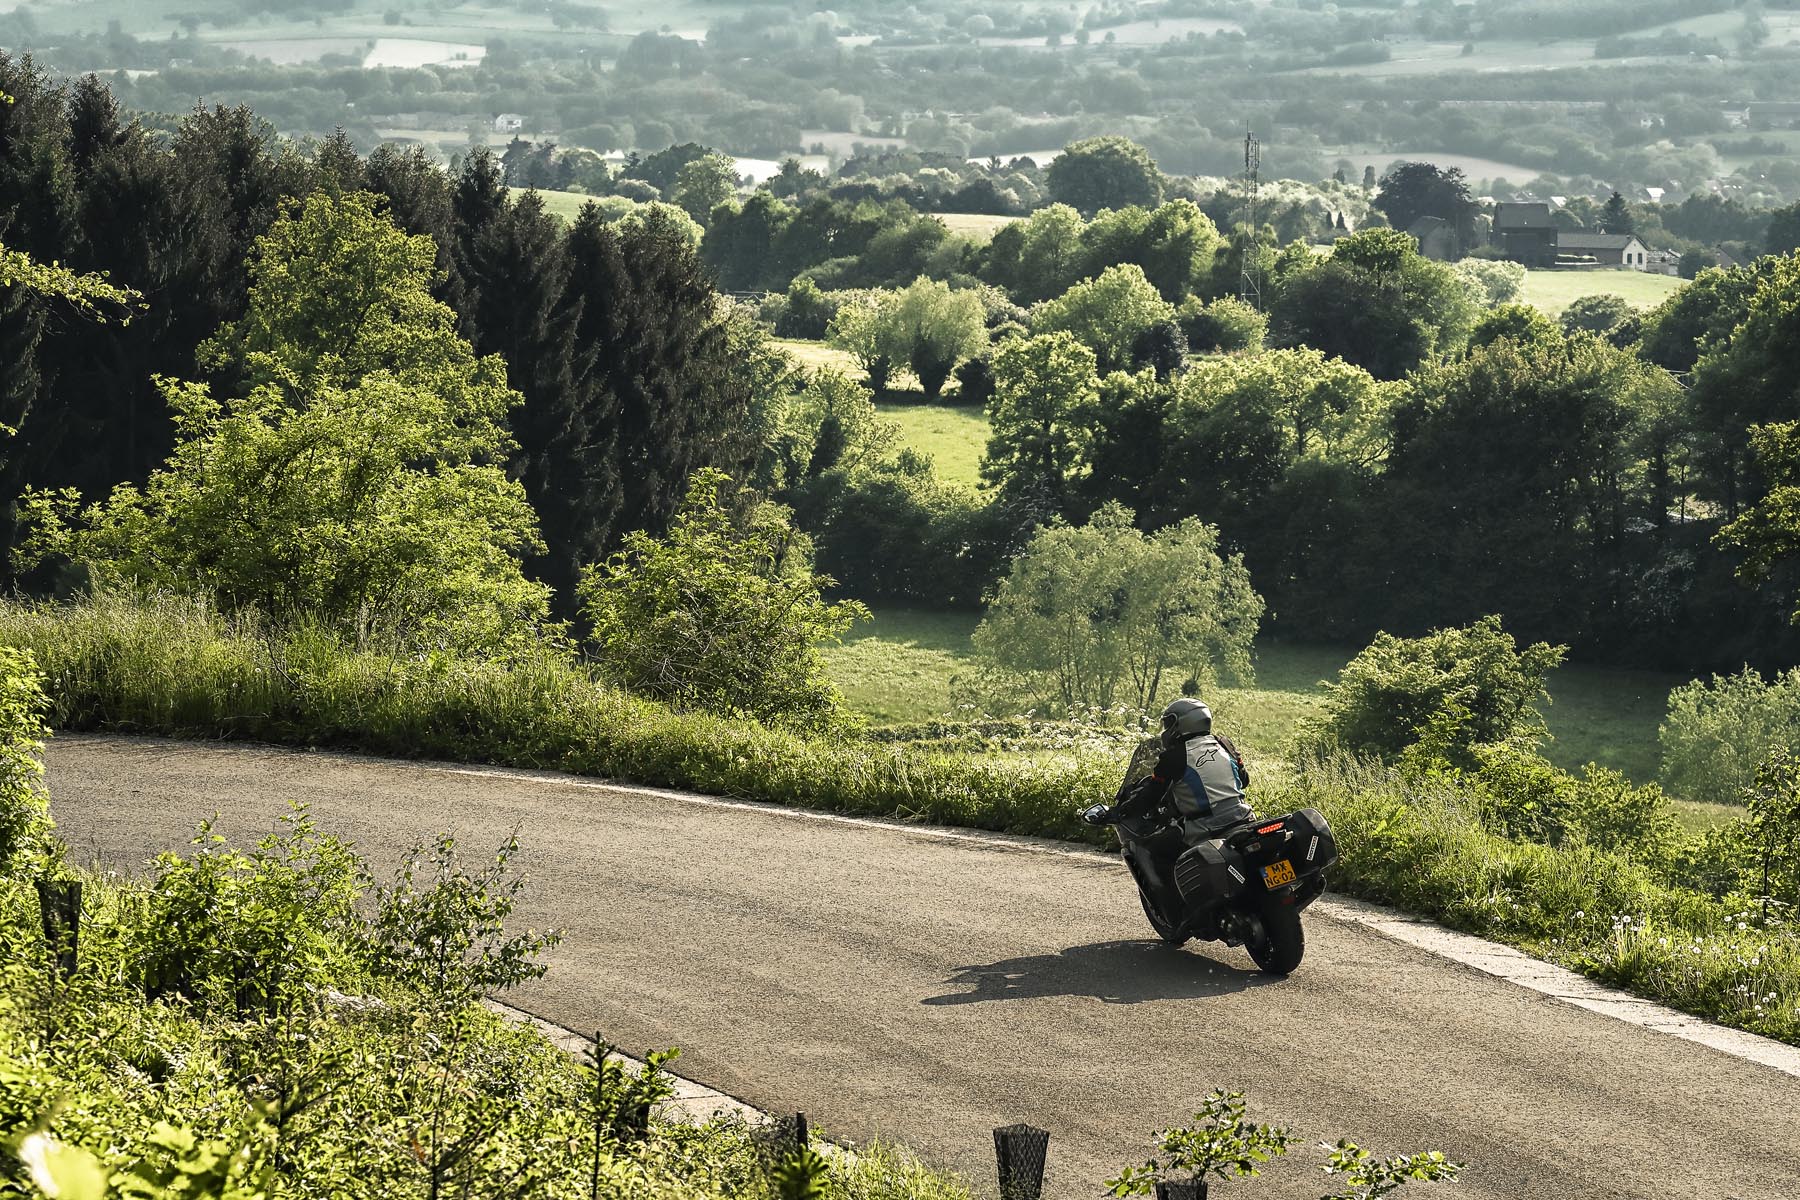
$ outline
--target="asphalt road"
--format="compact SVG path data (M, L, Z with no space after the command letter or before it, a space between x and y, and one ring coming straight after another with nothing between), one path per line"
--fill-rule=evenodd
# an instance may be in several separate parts
M1212 944L1172 951L1151 940L1123 868L1111 858L672 796L648 796L574 780L245 747L65 737L48 752L55 818L79 859L126 871L185 839L194 822L217 811L228 835L263 832L291 799L309 802L320 827L355 840L379 870L434 831L453 830L478 854L519 828L533 882L521 919L566 930L546 979L506 999L570 1028L602 1030L630 1051L679 1044L681 1072L772 1111L802 1110L835 1137L900 1141L993 1192L991 1128L1022 1120L1053 1130L1048 1193L1054 1198L1098 1196L1098 1182L1148 1152L1151 1131L1181 1121L1214 1085L1247 1089L1254 1115L1317 1141L1347 1136L1383 1154L1435 1147L1472 1165L1456 1189L1421 1189L1478 1200L1675 1197L1793 1200L1800 1196L1800 1078L1571 1007L1347 923L1309 915L1307 960L1295 976L1275 982L1255 974L1244 954ZM1227 1197L1318 1198L1329 1186L1305 1145L1255 1182L1217 1187Z

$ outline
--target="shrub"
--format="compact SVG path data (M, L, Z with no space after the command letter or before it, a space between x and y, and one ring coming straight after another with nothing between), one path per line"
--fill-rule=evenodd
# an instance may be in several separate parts
M284 830L264 837L247 853L230 848L207 821L200 826L187 857L167 851L159 857L147 894L143 936L134 955L134 971L150 996L177 994L207 1006L237 1010L278 1012L308 1000L328 984L351 975L348 937L357 923L354 907L361 867L345 845L330 836L319 836L304 808L295 808L284 819Z
M50 831L47 797L42 782L44 773L41 754L48 731L44 718L48 703L44 690L44 679L31 653L0 644L0 878L15 871L30 860L41 839Z
M1774 751L1800 749L1800 667L1766 680L1757 672L1748 668L1734 675L1720 675L1675 689L1669 696L1667 716L1659 728L1662 783L1672 791L1688 799L1713 803L1738 803L1753 782L1758 766Z
M1514 302L1522 292L1526 277L1526 267L1516 262L1492 260L1466 259L1452 268L1468 289L1478 305L1491 308Z
M822 291L811 279L801 278L792 282L785 296L785 303L775 324L776 335L786 338L816 340L825 338L831 322L838 310L840 300L836 295Z
M1445 761L1469 765L1474 745L1536 741L1548 732L1535 703L1546 696L1544 677L1562 661L1566 648L1539 643L1521 651L1498 617L1492 615L1469 626L1439 630L1422 638L1404 639L1383 632L1341 671L1337 681L1329 685L1321 713L1304 727L1303 739L1314 751L1336 749L1392 760L1431 736L1434 753Z
M728 477L712 469L697 472L664 540L639 531L627 536L622 551L585 572L579 589L602 664L629 688L675 705L814 729L831 722L841 714L841 698L829 680L817 644L837 638L868 611L856 602L825 603L819 591L832 581L814 573L784 510L766 503L755 505L740 526L724 505Z

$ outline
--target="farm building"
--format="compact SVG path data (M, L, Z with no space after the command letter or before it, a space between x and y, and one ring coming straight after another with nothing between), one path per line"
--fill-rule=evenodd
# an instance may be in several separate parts
M1559 261L1574 258L1592 258L1601 266L1643 270L1648 268L1649 248L1634 235L1600 233L1584 231L1561 231L1556 238L1556 251Z
M1553 266L1556 257L1558 229L1548 204L1541 203L1501 203L1496 206L1493 229L1495 238L1502 246L1506 257L1529 266Z
M524 116L517 114L503 113L494 117L493 128L496 132L507 133L516 133L522 130L524 123Z

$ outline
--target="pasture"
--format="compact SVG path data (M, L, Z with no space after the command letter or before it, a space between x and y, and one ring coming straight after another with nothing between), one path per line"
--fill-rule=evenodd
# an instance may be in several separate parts
M941 213L936 217L951 233L969 238L975 242L988 242L998 230L1020 219L1014 216L989 214Z
M1627 270L1566 271L1550 270L1529 270L1520 299L1553 317L1558 316L1575 300L1589 295L1618 294L1634 307L1648 309L1656 307L1682 287L1686 282L1678 277Z
M902 445L932 457L937 478L946 483L974 488L981 487L980 464L989 433L989 425L981 409L951 404L930 404L883 399L876 404L881 417L899 426Z
M970 640L979 615L884 608L825 653L830 672L852 709L876 724L900 724L967 717L956 709L951 683L954 676L972 666ZM1573 772L1592 762L1620 771L1639 784L1655 781L1659 762L1658 731L1671 689L1688 681L1678 675L1567 664L1550 675L1551 702L1544 710L1552 738L1543 749L1548 759ZM1299 724L1322 706L1325 685L1357 651L1354 647L1263 640L1256 648L1256 678L1250 687L1216 685L1205 692L1222 728L1258 757L1279 760L1289 756ZM1717 822L1724 810L1720 806L1677 802L1683 820L1699 827Z

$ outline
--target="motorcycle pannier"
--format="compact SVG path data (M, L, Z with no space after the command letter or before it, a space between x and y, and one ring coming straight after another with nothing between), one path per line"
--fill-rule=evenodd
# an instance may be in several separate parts
M1294 865L1302 875L1323 871L1338 860L1337 842L1323 814L1315 808L1306 808L1291 814L1284 819L1288 829L1295 837L1289 846L1294 855Z
M1218 841L1208 840L1190 848L1177 860L1174 873L1177 886L1184 900L1191 905L1210 905L1234 895L1244 888L1247 876L1238 855Z

